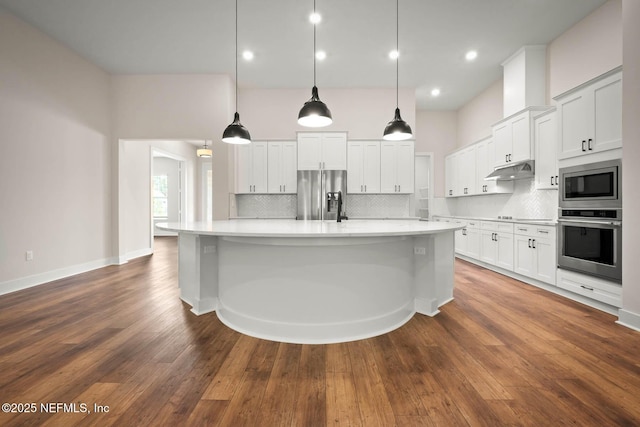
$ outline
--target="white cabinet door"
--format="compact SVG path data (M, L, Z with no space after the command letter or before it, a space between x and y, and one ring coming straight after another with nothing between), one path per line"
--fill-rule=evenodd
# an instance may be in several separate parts
M476 228L467 228L466 235L466 255L471 258L476 259L480 259L480 230Z
M553 111L534 118L535 165L535 185L536 189L557 189L558 181L557 152L557 136L556 113Z
M497 246L494 240L496 233L491 230L481 230L480 233L480 257L481 261L491 264L496 264Z
M365 141L363 147L362 183L363 182L365 193L380 193L380 188L381 158L380 147L380 143L377 141Z
M493 163L494 167L506 164L509 162L508 157L511 153L511 145L512 137L511 124L508 120L493 127L492 133L494 145L494 159Z
M298 170L317 170L321 168L322 154L322 133L299 133L297 138L298 144L297 150L298 154Z
M455 159L456 153L445 156L445 197L454 197L458 194L455 194Z
M295 141L287 141L282 143L281 172L281 176L283 188L283 193L297 194L297 145Z
M282 191L281 166L283 145L278 142L268 142L268 147L267 151L268 155L268 193L281 193Z
M251 144L235 146L236 167L235 171L236 181L236 193L241 194L252 192L252 173L251 169L252 165L251 160Z
M463 229L455 231L455 252L458 254L465 255L466 253L466 242L465 229Z
M532 159L531 144L531 131L530 112L527 111L515 117L511 121L511 129L512 145L511 156L509 156L509 162L517 162Z
M593 152L602 151L618 148L622 146L622 78L621 74L616 74L598 82L593 85L593 101L590 105L594 110L592 114L593 120L593 125L592 134L594 139L588 149Z
M560 119L559 124L559 135L560 139L559 144L558 157L562 159L578 156L584 153L583 149L586 143L586 135L588 131L584 127L588 119L587 108L588 102L585 91L581 91L559 101L557 106Z
M536 273L534 255L535 257L535 251L532 246L532 239L530 236L522 235L515 235L514 240L514 266L513 271L528 277L535 277Z
M414 173L415 166L414 143L413 141L402 141L397 143L396 152L396 160L397 164L396 169L396 178L398 186L398 192L400 193L409 194L414 193L415 182Z
M514 246L514 238L513 234L498 232L496 238L496 243L495 241L497 247L496 252L496 265L507 270L513 270L514 260L513 254Z
M330 133L322 135L322 155L323 169L328 170L347 170L347 142L345 133Z
M268 171L268 163L267 142L258 142L254 141L248 146L251 146L251 160L253 191L255 193L267 193Z
M414 192L414 170L415 166L414 151L414 145L413 141L404 141L400 142L392 141L383 141L380 145L380 193L393 193L397 194Z
M347 192L353 194L364 193L364 173L363 169L364 163L364 142L360 141L349 141L347 145Z
M555 285L556 281L556 274L557 260L556 256L557 252L555 239L541 238L535 237L533 244L535 248L536 257L535 260L535 266L536 278L540 281Z

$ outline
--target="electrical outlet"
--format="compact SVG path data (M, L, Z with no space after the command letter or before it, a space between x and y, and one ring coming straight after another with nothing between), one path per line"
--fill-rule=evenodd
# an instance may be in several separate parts
M29 250L25 252L25 257L26 261L32 261L34 256L32 250Z
M417 255L426 255L426 248L422 247L414 247L414 254Z

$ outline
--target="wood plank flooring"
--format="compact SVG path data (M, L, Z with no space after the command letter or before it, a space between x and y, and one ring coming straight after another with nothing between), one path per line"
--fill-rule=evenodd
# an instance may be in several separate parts
M640 426L640 334L614 323L615 317L462 261L456 261L455 298L434 318L417 315L399 330L376 338L334 345L293 345L260 340L237 333L220 323L214 313L195 317L179 299L177 285L177 247L175 238L156 238L154 255L0 297L0 403L37 404L35 413L0 413L0 426L347 426L535 426L558 425L599 426ZM94 413L94 404L102 406L102 412Z

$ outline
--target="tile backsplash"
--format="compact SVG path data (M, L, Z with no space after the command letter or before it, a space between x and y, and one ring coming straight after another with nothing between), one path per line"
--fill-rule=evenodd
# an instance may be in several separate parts
M284 195L264 194L240 194L231 196L232 217L267 218L295 218L297 213L297 195L293 194ZM377 194L370 195L348 194L347 199L346 213L349 217L368 218L402 218L411 216L411 195Z
M449 198L445 200L446 206L441 203L435 204L431 214L438 215L466 216L491 218L501 216L510 216L518 218L557 219L558 203L558 190L535 190L535 179L523 179L514 181L514 192L510 194L503 194Z

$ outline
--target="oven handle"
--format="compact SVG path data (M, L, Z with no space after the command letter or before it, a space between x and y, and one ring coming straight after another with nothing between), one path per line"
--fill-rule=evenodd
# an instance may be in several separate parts
M558 222L563 223L570 223L598 225L602 225L618 227L622 226L622 221L615 221L595 220L591 220L569 219L558 219Z

